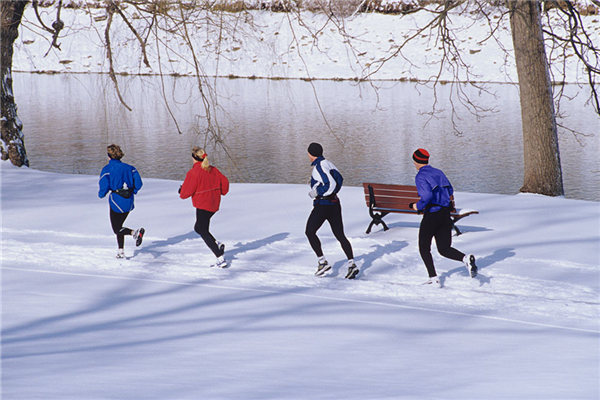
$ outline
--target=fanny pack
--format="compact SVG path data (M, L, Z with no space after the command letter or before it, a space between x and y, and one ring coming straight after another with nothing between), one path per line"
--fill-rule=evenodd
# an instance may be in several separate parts
M128 188L129 189L121 189L113 190L112 192L126 199L131 197L133 193L133 190Z

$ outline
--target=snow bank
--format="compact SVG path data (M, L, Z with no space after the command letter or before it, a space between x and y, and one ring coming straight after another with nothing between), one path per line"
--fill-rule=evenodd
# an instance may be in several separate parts
M453 70L439 70L442 48L435 38L437 33L426 31L417 35L415 40L404 46L404 40L417 33L416 26L423 26L429 17L421 12L404 16L364 13L345 20L343 25L349 35L342 35L337 27L323 16L306 12L301 14L302 22L294 14L251 11L244 13L223 15L225 34L202 19L198 19L192 41L204 75L219 76L284 78L355 79L364 77L366 73L373 73L372 78L399 80L413 79L429 80L440 74L440 80L456 80ZM48 35L40 29L32 7L27 7L16 46L12 65L16 71L51 72L106 73L109 66L104 47L105 10L101 8L83 9L64 9L60 15L66 26L59 40L62 51L52 50L48 56L44 57L50 46ZM471 76L461 72L459 78L464 81L516 82L517 78L512 51L512 42L507 17L496 32L496 40L481 41L490 35L487 20L467 13L451 15L451 33L465 63L471 67ZM151 68L141 62L139 45L120 18L114 18L111 39L116 72L128 74L157 74L161 71L168 74L192 75L196 73L191 54L183 39L173 35L161 37L164 48L159 52L155 45L155 39L149 40L148 52ZM586 75L582 65L573 57L568 57L566 82L586 82ZM600 25L596 15L582 17L594 41L600 42ZM401 48L401 52L378 70L378 61ZM555 79L563 81L560 59L556 59ZM50 21L55 16L45 13L43 17Z

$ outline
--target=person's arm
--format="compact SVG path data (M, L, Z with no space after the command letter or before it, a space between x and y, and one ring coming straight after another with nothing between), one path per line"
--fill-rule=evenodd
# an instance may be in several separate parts
M103 169L100 176L99 181L99 188L98 197L101 198L105 197L109 190L110 182L110 173L104 169Z
M142 188L143 184L141 177L137 169L133 168L132 175L133 173L134 189L134 194L138 194L136 193Z
M336 184L336 187L334 191L334 194L340 191L341 188L343 183L343 178L340 172L336 169L332 169L330 172Z
M185 199L190 197L195 193L197 184L197 179L195 179L195 175L192 168L186 175L186 177L180 189L179 195L181 199Z
M229 191L229 181L227 177L225 175L221 174L221 185L220 183L221 189L221 195L226 195Z
M433 194L429 184L425 178L418 175L415 179L417 190L420 199L414 206L415 211L424 211L427 206L432 200Z
M328 174L323 170L322 163L320 162L315 165L316 170L322 180L317 185L313 185L313 189L315 189L318 196L322 196L329 190L330 186L330 182Z

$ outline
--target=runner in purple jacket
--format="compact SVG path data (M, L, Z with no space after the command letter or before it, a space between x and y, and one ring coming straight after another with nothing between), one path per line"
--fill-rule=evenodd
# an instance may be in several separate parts
M436 272L431 253L431 241L435 237L438 252L444 257L463 262L470 273L471 277L475 277L477 273L474 254L466 255L451 246L452 242L452 222L450 214L453 208L453 187L443 172L428 165L430 156L427 150L419 148L413 154L413 162L418 172L415 178L415 182L420 200L415 203L411 203L409 207L424 214L419 228L419 250L428 272L429 280L424 284L435 284L439 286L440 282Z

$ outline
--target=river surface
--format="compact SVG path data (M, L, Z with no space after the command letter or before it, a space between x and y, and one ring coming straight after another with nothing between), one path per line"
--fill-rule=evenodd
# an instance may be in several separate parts
M307 183L311 169L306 150L309 142L318 141L324 146L325 154L341 171L346 185L359 186L363 181L414 185L415 170L411 160L411 153L420 146L430 151L430 164L444 170L457 191L509 194L518 193L523 181L523 152L518 87L508 84L488 84L485 90L448 84L438 86L436 93L430 87L412 82L379 82L376 89L371 84L345 81L323 81L240 79L214 79L219 109L213 116L220 127L220 142L216 143L203 133L205 113L194 78L184 77L128 76L119 78L124 99L134 111L129 111L119 103L110 79L103 74L39 74L15 73L13 85L31 167L35 169L65 173L97 174L107 161L106 145L118 143L126 153L122 161L136 165L142 176L182 180L191 165L190 149L194 145L205 147L212 162L234 182L275 183ZM574 99L564 102L560 111L564 116L560 123L590 136L560 132L559 141L566 197L600 201L600 120L586 100L587 92L576 85L568 85L564 91ZM454 102L449 100L458 89L464 89L471 102L488 110L477 116L468 111L454 95ZM452 107L457 111L453 118L461 134L452 130ZM180 134L166 105L165 98L179 126ZM429 115L436 98L438 111Z

